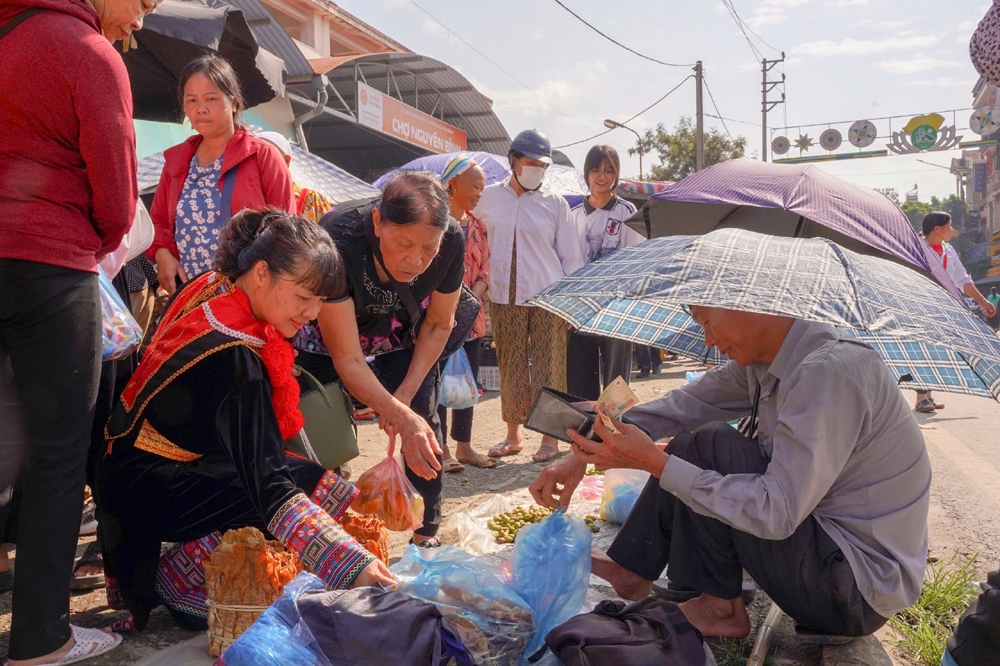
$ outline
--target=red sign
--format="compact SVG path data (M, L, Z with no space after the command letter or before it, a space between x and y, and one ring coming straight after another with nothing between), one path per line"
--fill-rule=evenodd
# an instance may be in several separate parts
M467 136L465 132L399 101L359 81L358 86L358 123L371 127L425 149L438 153L448 153L462 151L467 148Z

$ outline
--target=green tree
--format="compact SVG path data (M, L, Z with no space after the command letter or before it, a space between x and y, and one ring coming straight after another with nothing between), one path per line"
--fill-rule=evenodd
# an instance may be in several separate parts
M646 156L656 153L659 157L660 163L652 167L647 178L653 180L678 181L696 171L695 126L690 116L682 116L672 132L668 132L662 122L653 129L647 130L642 140L643 151ZM704 161L706 166L745 156L747 141L743 136L732 138L716 129L712 129L704 134ZM638 154L638 148L631 148L628 154L633 155Z
M950 214L955 228L961 230L968 229L969 209L967 202L953 193L946 199L940 202L940 207L936 210L941 210Z
M936 210L931 203L915 201L907 201L902 204L901 208L908 218L911 224L918 233L922 231L922 220L928 214Z

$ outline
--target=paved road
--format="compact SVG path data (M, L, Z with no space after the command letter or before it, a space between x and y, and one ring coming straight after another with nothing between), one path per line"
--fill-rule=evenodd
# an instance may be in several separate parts
M967 558L978 552L980 575L1000 565L1000 470L1000 404L992 400L962 395L940 393L935 396L946 404L946 408L930 415L919 415L933 470L931 514L929 519L931 555L938 557L956 556Z

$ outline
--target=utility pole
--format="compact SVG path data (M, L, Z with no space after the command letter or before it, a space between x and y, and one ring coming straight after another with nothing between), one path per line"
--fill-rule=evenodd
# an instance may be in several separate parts
M773 89L779 85L784 85L785 77L783 73L780 81L768 81L768 74L773 67L779 63L784 62L785 56L783 51L779 60L770 60L764 59L762 62L762 149L761 151L762 161L767 162L768 144L768 132L767 115L769 111L779 104L783 104L785 99L785 93L782 91L780 100L769 100L768 95Z
M696 83L696 134L695 141L696 163L696 171L701 171L704 167L704 125L702 93L703 81L703 72L702 61L698 60L694 68Z

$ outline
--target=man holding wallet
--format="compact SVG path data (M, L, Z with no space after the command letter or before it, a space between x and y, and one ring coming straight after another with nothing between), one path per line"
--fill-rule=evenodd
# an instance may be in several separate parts
M607 554L594 550L593 573L611 582L620 595L633 600L647 596L668 563L671 585L702 594L680 605L686 616L705 636L744 637L752 628L740 594L744 568L770 597L806 631L853 636L871 634L897 612L913 604L920 593L927 553L927 522L931 469L918 425L885 365L870 347L828 325L783 317L692 305L691 316L704 329L706 345L716 347L731 359L699 379L628 412L632 426L603 416L596 420L590 440L569 429L574 454L548 467L530 487L535 500L548 507L567 506L589 463L601 469L630 468L649 470L651 478ZM653 440L674 435L664 452ZM740 431L725 422L743 417Z

